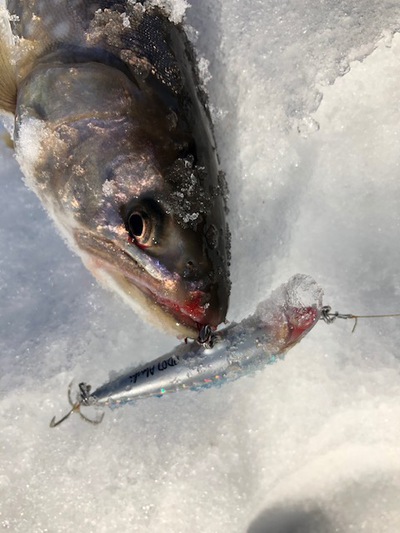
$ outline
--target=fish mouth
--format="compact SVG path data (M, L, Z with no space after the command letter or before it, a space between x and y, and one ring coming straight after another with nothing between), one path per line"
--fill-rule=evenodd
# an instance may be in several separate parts
M140 314L144 314L148 321L180 337L197 338L202 326L207 325L214 329L225 320L227 308L219 304L218 283L208 283L203 280L196 282L185 281L177 273L168 271L155 259L150 257L138 248L130 246L124 242L118 243L77 230L75 234L76 243L84 254L84 261L87 267L102 284L117 291L124 300Z

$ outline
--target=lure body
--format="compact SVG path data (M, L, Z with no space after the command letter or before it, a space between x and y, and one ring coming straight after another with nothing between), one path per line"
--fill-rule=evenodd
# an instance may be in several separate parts
M228 269L229 241L225 218L224 180L219 170L212 128L192 49L181 24L172 22L164 10L147 2L124 0L7 0L9 39L2 26L0 35L0 109L15 115L14 142L17 157L28 184L37 194L67 241L97 278L106 286L116 291L137 310L142 310L149 320L183 337L196 337L200 326L208 324L215 327L225 320L230 288Z
M214 335L212 346L203 346L195 342L181 345L167 354L151 362L127 372L98 388L91 394L88 385L80 384L81 392L77 400L80 405L102 405L115 406L154 396L162 396L168 393L184 390L199 390L235 380L244 375L250 374L282 358L287 351L311 330L320 317L322 305L322 291L312 279L306 276L298 275L272 293L271 297L259 305L255 313L238 324L233 324Z

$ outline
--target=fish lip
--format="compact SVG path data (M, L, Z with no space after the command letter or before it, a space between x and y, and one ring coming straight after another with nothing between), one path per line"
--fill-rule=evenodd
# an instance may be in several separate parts
M189 328L192 337L196 337L201 326L209 325L215 328L225 319L219 320L220 313L213 313L210 309L209 302L212 286L201 287L201 283L186 282L176 273L169 271L155 260L144 253L140 248L136 247L128 242L112 239L79 230L75 232L75 238L81 250L89 254L88 267L95 275L102 270L112 277L123 290L124 281L137 289L164 313L176 321L178 326ZM110 252L113 259L110 261ZM93 261L89 256L94 256ZM146 277L142 273L147 273Z

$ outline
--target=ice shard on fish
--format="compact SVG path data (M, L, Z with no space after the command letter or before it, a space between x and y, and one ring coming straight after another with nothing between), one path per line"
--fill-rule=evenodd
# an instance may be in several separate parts
M8 0L3 15L2 40L0 44L0 109L15 116L14 141L17 157L28 184L37 194L71 247L79 253L87 267L107 286L112 287L137 309L144 310L148 319L181 336L196 337L199 328L206 324L216 327L225 320L230 290L228 267L229 257L229 235L225 220L225 188L223 176L219 171L215 144L205 96L200 87L193 51L180 24L172 23L164 11L148 2L73 0Z

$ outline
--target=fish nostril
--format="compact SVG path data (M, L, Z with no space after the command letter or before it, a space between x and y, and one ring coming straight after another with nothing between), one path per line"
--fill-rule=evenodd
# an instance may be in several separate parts
M183 277L184 279L189 281L193 280L197 277L198 273L195 264L192 260L188 260L185 265L183 272Z

